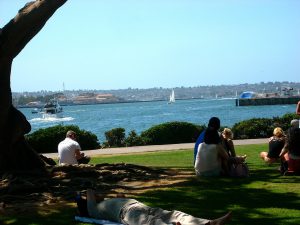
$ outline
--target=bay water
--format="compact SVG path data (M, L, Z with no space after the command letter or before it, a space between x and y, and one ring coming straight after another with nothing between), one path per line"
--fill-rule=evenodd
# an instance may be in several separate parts
M164 101L148 102L123 103L111 104L83 105L63 106L64 116L61 118L49 118L43 119L40 114L32 114L30 108L21 108L20 110L26 117L32 127L32 132L40 129L60 124L67 125L77 125L81 129L93 132L98 138L101 143L105 140L105 132L114 128L120 127L125 128L127 135L131 130L135 130L138 134L154 125L172 121L182 121L202 125L207 123L210 117L215 116L220 118L222 126L232 127L234 124L243 120L254 118L269 118L295 112L295 105L277 105L255 106L249 106L235 107L235 99L192 99L190 100L178 100L172 104L168 104Z

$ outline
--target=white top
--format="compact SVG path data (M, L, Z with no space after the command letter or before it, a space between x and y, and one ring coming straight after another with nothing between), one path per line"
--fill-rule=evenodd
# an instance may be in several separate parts
M75 156L75 151L77 150L81 150L81 148L79 144L75 141L68 137L66 139L59 143L58 148L59 160L59 164L78 164L77 160Z
M197 175L200 175L204 173L219 173L221 170L221 164L218 158L218 149L216 144L207 144L203 142L198 146L198 150L196 158L195 167L195 171Z

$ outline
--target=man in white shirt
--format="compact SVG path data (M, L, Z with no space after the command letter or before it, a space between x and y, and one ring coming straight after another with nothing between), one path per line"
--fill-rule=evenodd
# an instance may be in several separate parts
M83 154L85 153L81 153L81 148L79 144L76 140L76 133L71 130L66 133L66 138L62 141L60 142L58 146L59 160L59 164L80 164L82 163L87 164L90 160L91 159Z

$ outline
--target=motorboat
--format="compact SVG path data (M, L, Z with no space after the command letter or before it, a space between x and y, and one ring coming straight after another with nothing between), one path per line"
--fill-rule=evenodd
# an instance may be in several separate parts
M53 99L51 100L45 104L41 110L41 115L42 113L43 118L56 117L62 117L63 115L63 109L60 105L57 100Z

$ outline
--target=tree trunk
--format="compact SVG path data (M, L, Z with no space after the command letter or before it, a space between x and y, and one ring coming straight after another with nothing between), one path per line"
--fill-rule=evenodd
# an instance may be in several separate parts
M36 1L28 3L21 9L19 11L15 18L13 19L0 30L0 171L31 170L44 168L44 164L36 152L29 146L24 137L25 134L30 132L31 126L23 114L12 105L12 96L10 84L11 68L13 60L33 37L40 31L47 21L59 7L63 5L68 0L36 0Z

